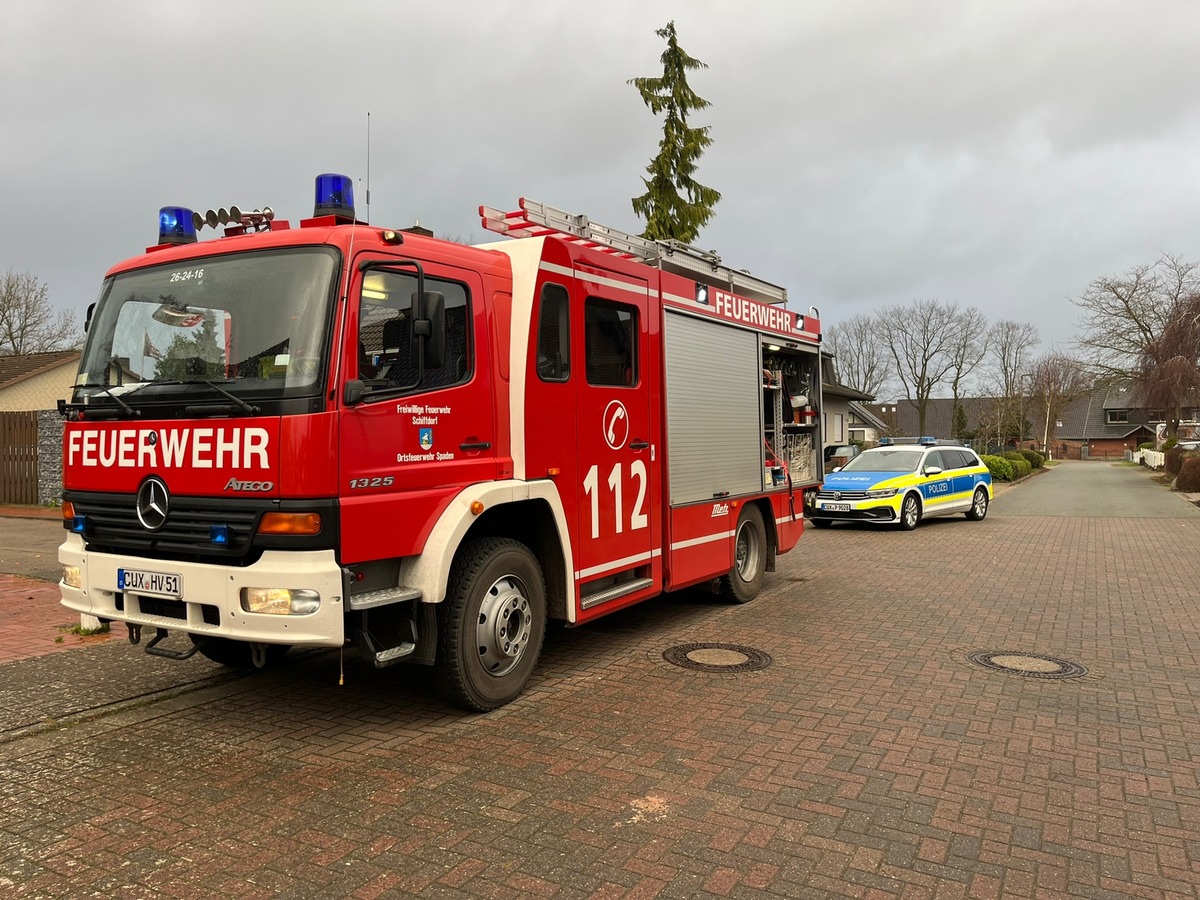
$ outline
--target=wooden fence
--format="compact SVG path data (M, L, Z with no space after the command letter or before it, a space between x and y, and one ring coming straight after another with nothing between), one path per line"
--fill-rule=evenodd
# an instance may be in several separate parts
M39 503L38 490L38 428L36 412L0 412L0 503L35 504Z

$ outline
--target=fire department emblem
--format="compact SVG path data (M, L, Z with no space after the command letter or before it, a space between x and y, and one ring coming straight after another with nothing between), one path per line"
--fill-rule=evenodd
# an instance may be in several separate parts
M613 400L607 405L603 418L604 439L609 447L614 450L619 450L625 445L629 432L629 419L624 405L619 400Z
M422 449L426 451L430 450L433 445L433 435L432 428L421 428L419 431L419 444Z

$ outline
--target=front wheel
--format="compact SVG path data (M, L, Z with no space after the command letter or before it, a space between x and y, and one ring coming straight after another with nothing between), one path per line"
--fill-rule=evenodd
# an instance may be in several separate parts
M916 495L911 493L906 495L902 503L899 522L901 529L906 530L911 530L915 529L921 518L921 512L920 503Z
M746 505L739 520L735 537L735 562L728 575L722 580L721 593L724 598L736 603L747 603L756 598L763 584L767 552L765 527L760 509L754 505Z
M975 521L979 521L984 519L987 513L989 505L987 490L981 487L975 491L970 509L966 513L966 518Z
M450 572L447 596L438 608L438 645L434 671L436 687L444 699L470 711L485 712L512 701L524 688L540 654L546 626L545 582L538 562L528 547L512 539L482 538L463 545Z

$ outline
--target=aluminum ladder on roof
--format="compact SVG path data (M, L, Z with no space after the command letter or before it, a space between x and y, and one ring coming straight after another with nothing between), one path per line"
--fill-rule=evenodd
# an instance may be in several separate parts
M483 228L515 237L553 236L623 258L638 260L675 274L765 303L787 304L787 292L785 288L722 264L719 254L686 245L674 240L658 241L627 233L590 221L586 215L569 213L535 200L520 197L518 210L508 213L485 206L478 207Z

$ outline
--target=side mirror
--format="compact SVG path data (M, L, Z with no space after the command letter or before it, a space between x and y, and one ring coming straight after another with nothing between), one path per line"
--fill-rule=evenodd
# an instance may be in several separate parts
M929 466L924 469L924 473L927 477L942 474L943 469L937 466Z
M83 329L86 334L87 333L97 304L93 302L87 306Z
M346 382L344 386L344 390L343 401L346 406L352 406L361 402L366 392L366 388L363 380L353 379Z
M425 370L441 368L445 361L446 326L445 321L445 298L441 292L426 292L418 305L415 294L413 300L415 317L413 323L412 336L414 357L419 357L419 348L423 347L423 356L420 356Z

